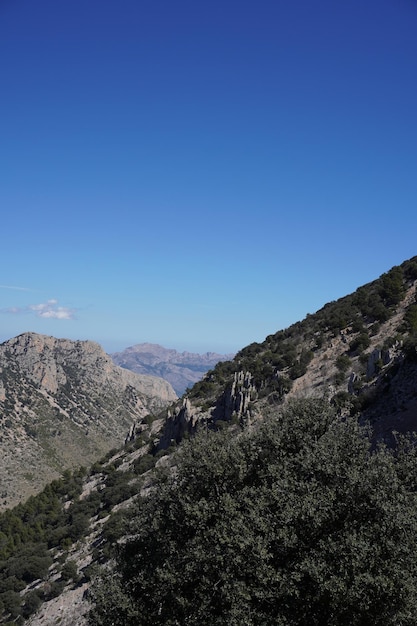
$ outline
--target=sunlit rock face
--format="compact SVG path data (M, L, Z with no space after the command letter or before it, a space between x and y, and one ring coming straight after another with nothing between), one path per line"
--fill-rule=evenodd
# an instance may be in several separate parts
M112 447L122 445L133 422L138 423L149 414L155 414L178 398L171 385L163 379L134 373L116 366L111 359L96 342L88 341L75 341L30 333L25 333L0 344L0 425L1 431L0 452L0 508L14 504L38 490L51 479L60 475L65 468L80 465L87 466Z

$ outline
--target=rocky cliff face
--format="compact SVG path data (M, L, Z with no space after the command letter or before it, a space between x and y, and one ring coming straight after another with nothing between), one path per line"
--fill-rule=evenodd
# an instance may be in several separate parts
M186 352L180 353L172 349L168 349L156 344L144 343L128 347L124 351L111 354L113 360L117 365L140 374L146 374L161 377L169 382L180 397L187 388L191 388L195 382L199 381L205 374L219 362L233 359L232 353L224 355L211 352L201 354Z
M0 345L0 425L1 431L0 452L0 508L11 505L37 491L66 468L81 465L87 466L112 447L121 445L133 422L139 422L150 413L157 413L176 399L176 395L170 384L159 378L142 375L117 367L99 345L90 341L73 341L29 333L25 333Z

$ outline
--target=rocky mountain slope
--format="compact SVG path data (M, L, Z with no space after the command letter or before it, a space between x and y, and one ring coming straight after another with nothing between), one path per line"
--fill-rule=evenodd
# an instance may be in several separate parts
M184 392L203 377L206 372L215 366L219 362L226 361L233 358L234 354L223 355L211 352L201 354L186 352L181 353L171 349L167 349L157 344L141 343L127 348L121 352L114 353L110 355L117 365L140 374L147 374L163 378L171 384L178 396L182 396Z
M217 364L168 415L160 443L161 448L169 446L174 441L180 441L185 434L190 435L201 423L210 428L218 422L247 424L261 416L265 417L279 406L294 398L315 396L328 398L338 409L341 414L356 414L362 421L370 420L376 437L390 442L394 431L404 432L417 429L417 302L416 297L417 257L414 257L351 294L327 305L313 315L309 315L302 321L267 337L264 342L251 344L239 352L232 361Z
M0 419L1 423L0 460L0 485L1 507L9 506L37 491L52 479L60 475L65 468L90 464L111 448L122 445L125 437L134 422L140 422L148 415L159 411L177 398L170 384L159 378L139 375L116 366L97 343L89 341L73 341L29 333L25 333L0 345Z
M3 599L9 603L3 614L4 621L27 611L30 626L48 626L52 624L85 626L88 607L88 589L95 565L112 557L115 543L123 537L123 520L129 511L129 504L141 494L145 496L152 484L153 467L171 463L180 442L200 428L219 430L230 427L239 432L276 413L292 399L316 396L327 400L343 419L349 415L362 422L370 421L377 438L394 445L397 432L417 430L417 256L344 298L328 304L316 313L293 325L241 350L231 361L219 363L181 399L161 411L155 420L139 421L126 445L83 474L69 479L70 484L58 485L51 489L61 503L62 530L58 530L55 516L50 530L45 530L42 540L48 545L53 563L33 584L27 576L14 600L8 596ZM19 511L10 513L10 519L0 520L0 533L10 529L10 559L17 541L12 532L20 533L18 519L39 520L38 510L45 511L45 499L52 495L44 495ZM73 530L73 520L78 520L81 514L84 518L83 532ZM31 592L38 596L39 610L32 609L29 600ZM7 542L3 541L3 551L7 554ZM75 571L73 577L67 575L70 569ZM16 571L12 564L6 572Z

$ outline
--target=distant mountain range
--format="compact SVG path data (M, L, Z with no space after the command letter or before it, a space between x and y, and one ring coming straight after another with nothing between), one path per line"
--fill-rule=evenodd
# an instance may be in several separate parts
M140 374L144 374L161 377L171 384L178 396L183 395L187 388L191 388L193 384L202 379L205 374L219 362L227 361L233 358L234 354L219 354L212 352L202 354L187 352L180 353L173 349L167 349L157 344L147 343L141 343L127 348L121 352L114 353L110 355L116 365Z

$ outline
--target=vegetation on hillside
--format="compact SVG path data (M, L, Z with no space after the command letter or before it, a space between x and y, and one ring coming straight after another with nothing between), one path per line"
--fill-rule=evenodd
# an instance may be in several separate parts
M135 504L127 541L121 544L115 568L105 571L93 588L94 605L90 617L90 626L174 626L178 624L220 626L339 626L351 625L414 626L417 619L417 449L405 439L395 453L383 447L372 451L367 432L354 420L337 420L325 401L302 401L274 419L236 437L228 433L203 433L184 447L175 472L161 475L150 494Z
M99 544L94 553L94 560L107 559L112 553L112 544L121 533L120 524L123 513L112 513L113 507L136 495L140 489L142 475L152 468L163 453L152 454L152 449L142 436L119 452L112 450L99 462L95 463L88 473L84 467L72 472L67 469L61 479L52 481L40 494L31 497L25 502L0 514L0 623L21 623L40 607L42 603L59 595L68 584L77 584L89 578L89 569L78 572L76 565L70 556L73 547L79 542L83 542L91 532L93 523L99 519L108 518L101 526ZM144 452L127 468L119 469L125 455L141 447ZM95 488L83 494L83 489L88 481L96 483Z
M401 310L401 318L374 358L374 372L383 371L383 384L387 390L400 366L397 360L388 371L381 356L394 342L401 347L401 360L417 364L417 298L410 289L417 277L417 256L351 295L327 305L304 320L240 351L233 361L220 363L187 394L200 409L218 407L240 372L249 372L251 402L258 399L258 414L269 417L246 428L245 420L224 421L220 409L216 420L203 420L196 438L182 443L164 471L153 469L158 459L174 450L159 450L156 431L151 431L152 416L142 424L143 431L121 451L113 450L89 470L69 471L26 502L0 515L0 624L21 624L43 604L69 587L90 581L98 564L105 565L92 590L91 626L163 625L266 626L411 625L417 623L417 449L410 439L398 439L395 451L369 444L371 435L346 414L358 414L372 394L359 396L360 380L352 380L352 392L342 388L356 363L366 371L373 338L385 322ZM304 375L313 359L322 359L327 347L333 361L330 373L337 390L333 397L290 404L284 412L276 410L296 379ZM86 541L94 565L79 566L74 555ZM334 339L342 351L331 353Z
M200 382L196 383L188 395L194 403L207 405L210 400L213 407L225 389L230 388L235 373L241 371L250 371L259 397L274 393L279 400L291 390L292 382L306 373L309 364L316 353L326 346L331 345L333 339L344 333L351 338L346 347L346 357L363 357L370 344L370 338L377 333L381 325L393 316L406 293L417 278L417 256L393 268L378 279L357 289L354 293L325 305L322 309L285 329L269 336L261 343L253 343L241 350L232 361L217 364ZM417 304L413 303L407 310L403 326L397 329L399 338L412 350L417 344ZM334 381L339 385L345 378L341 371Z

